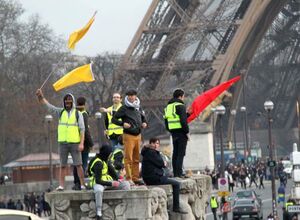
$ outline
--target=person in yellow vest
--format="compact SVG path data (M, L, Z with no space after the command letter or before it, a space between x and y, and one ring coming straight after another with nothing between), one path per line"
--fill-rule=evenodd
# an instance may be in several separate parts
M112 118L122 105L121 100L122 102L122 98L120 94L119 93L115 93L114 92L112 102L113 100L113 105L107 108L100 108L100 112L105 113L105 120L106 134L109 138L114 151L114 149L119 148L121 148L122 147L120 142L121 142L123 131L123 127L119 125L112 123Z
M217 198L215 196L211 196L210 203L211 210L213 214L214 218L214 220L217 220L217 213L218 205Z
M117 174L120 175L122 170L124 169L124 153L122 149L116 148L110 155L108 160L109 160L112 165L114 168Z
M186 150L187 142L189 138L189 127L187 123L187 118L188 116L184 102L184 91L181 89L176 89L173 93L173 98L169 101L167 107L166 105L164 116L166 129L172 134L173 147L172 164L174 177L184 177L183 172L183 162Z
M130 185L128 181L120 180L112 165L108 159L112 151L112 147L106 144L105 144L100 148L100 152L89 162L88 170L88 174L90 178L90 185L93 189L95 194L96 210L97 216L96 220L102 219L102 207L103 191L106 189L119 189L128 190L130 189Z
M56 189L60 191L64 190L64 181L67 171L67 162L69 153L71 154L73 161L73 165L76 166L77 171L80 181L81 189L85 189L84 178L84 174L82 164L81 152L84 148L84 141L85 127L83 117L81 113L75 109L75 100L73 95L69 93L64 96L63 101L63 108L56 107L51 104L45 99L41 89L38 89L36 92L39 102L45 105L49 110L57 115L59 119L58 128L58 140L59 144L61 169L59 180L59 185Z

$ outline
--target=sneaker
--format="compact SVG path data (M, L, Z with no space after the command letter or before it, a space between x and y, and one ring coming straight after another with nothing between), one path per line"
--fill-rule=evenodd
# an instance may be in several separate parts
M81 190L81 188L79 184L75 184L72 188L72 190L79 191Z
M145 185L144 181L142 180L135 180L137 181L133 181L135 185Z
M128 181L130 185L131 186L135 186L135 184L132 180L128 180Z
M80 188L80 190L86 190L86 186L85 185L81 185Z
M56 189L56 191L63 191L64 189L64 187L60 186L59 185Z

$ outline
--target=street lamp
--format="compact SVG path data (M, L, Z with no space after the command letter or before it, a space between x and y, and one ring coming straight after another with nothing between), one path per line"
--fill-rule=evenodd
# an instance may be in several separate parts
M97 118L97 123L98 139L99 149L100 149L102 145L101 142L101 122L102 114L100 112L96 112L95 115L96 120Z
M251 156L251 151L249 149L248 133L247 116L247 110L245 106L241 106L240 111L244 113L244 141L244 159L247 160L247 156Z
M235 164L237 161L237 151L236 136L236 126L235 122L236 116L237 111L234 109L232 109L231 112L230 112L233 117L233 131L234 147L234 151L235 151L234 155L235 159Z
M49 155L49 162L50 178L50 188L52 191L53 187L53 173L52 156L52 149L51 132L51 123L53 120L53 119L52 115L47 115L45 116L45 120L47 123L48 135L47 139L48 138Z
M215 139L215 118L216 108L211 108L212 114L212 126L213 142L213 147L214 161L214 165L216 169L216 148L215 144L216 146Z
M275 172L274 168L275 163L273 161L273 150L272 137L271 126L272 122L271 111L273 110L274 106L273 102L271 101L266 101L264 104L264 108L267 112L268 122L268 128L269 146L269 152L270 162L273 164L270 167L272 179L271 178L272 196L272 210L274 219L277 219L277 210L276 195L275 176Z
M220 105L216 107L216 114L219 115L220 123L219 121L220 128L219 126L220 136L220 144L221 150L220 148L221 152L221 175L222 177L226 176L223 174L225 174L224 167L224 151L223 140L223 136L222 129L223 131L222 120L222 116L225 114L226 110L224 106L222 105Z

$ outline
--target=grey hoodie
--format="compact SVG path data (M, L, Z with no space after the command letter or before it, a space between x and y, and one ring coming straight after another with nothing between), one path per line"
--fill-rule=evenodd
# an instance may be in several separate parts
M46 103L46 106L49 112L53 112L52 113L57 115L58 119L60 116L61 111L65 108L65 105L64 100L65 100L67 96L71 96L73 100L73 104L72 108L70 112L68 112L68 116L70 117L71 113L75 110L76 110L75 100L74 96L70 93L69 93L65 95L63 99L63 108L59 107L57 107L49 103ZM82 132L85 132L85 127L83 117L81 112L79 110L78 113L79 116L78 119L78 125L80 130L80 134Z

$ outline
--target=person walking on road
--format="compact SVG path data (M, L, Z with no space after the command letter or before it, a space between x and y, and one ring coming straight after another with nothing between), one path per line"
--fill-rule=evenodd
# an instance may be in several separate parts
M285 188L283 184L281 183L279 187L278 188L278 192L277 190L278 194L278 203L282 202L284 206L285 200Z
M215 196L211 196L210 203L211 210L213 214L214 218L214 220L217 220L217 213L218 205L217 198Z
M183 172L183 162L186 151L187 142L189 139L189 127L187 121L188 116L184 102L185 94L182 89L176 89L173 93L173 97L168 103L164 111L165 124L166 128L172 135L173 147L172 164L174 177L184 177Z
M120 148L121 143L119 142L122 142L123 127L121 125L117 125L113 123L112 124L112 119L115 113L119 110L122 105L121 100L122 102L122 98L120 94L119 93L115 93L114 92L112 102L113 100L113 105L107 108L100 108L100 112L102 112L106 113L105 115L105 119L106 135L108 136L114 151L116 148Z
M61 170L59 180L59 185L57 188L58 192L64 190L65 177L67 173L67 162L69 153L71 154L73 161L73 165L76 167L79 178L80 179L81 189L85 189L84 178L84 174L82 164L81 152L84 148L84 139L85 129L83 117L81 112L77 111L75 107L75 99L73 95L69 93L64 96L63 101L63 107L61 108L52 105L45 99L41 89L38 89L36 92L39 102L43 104L51 111L57 115L59 119L58 128L58 140L59 144L60 156Z
M264 180L264 172L261 166L258 170L259 182L259 189L261 189L261 186L264 190L263 178Z
M141 142L141 135L142 129L146 128L147 124L146 119L144 113L141 108L139 99L137 96L137 91L132 89L126 92L126 96L124 101L124 105L122 105L114 115L112 119L112 123L117 124L115 125L123 126L123 133L124 155L124 162L126 173L126 179L132 184L139 184L137 185L143 184L139 177L140 148Z

